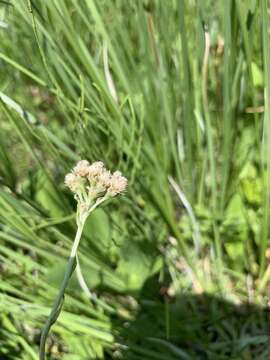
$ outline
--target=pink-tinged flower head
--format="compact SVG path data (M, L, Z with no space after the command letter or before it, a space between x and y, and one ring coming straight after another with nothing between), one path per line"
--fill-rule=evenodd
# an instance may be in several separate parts
M88 175L89 167L89 162L86 160L82 160L77 163L77 165L73 168L73 172L75 175L83 177Z
M111 180L112 176L109 170L104 169L102 173L98 176L97 183L99 186L105 189L107 189L109 188L111 184Z
M103 162L100 161L94 162L91 166L87 160L80 160L73 169L71 173L67 174L65 178L65 184L75 195L76 201L84 201L89 204L99 198L104 197L111 197L121 193L126 189L128 180L123 176L121 172L117 171L112 174L110 171L105 168Z
M116 196L116 195L121 193L125 191L127 187L128 181L122 174L120 171L115 171L111 177L110 186L108 190L108 194L112 196Z
M104 166L103 162L99 161L97 162L95 162L88 167L88 177L89 181L90 181L96 178L102 174L104 170Z

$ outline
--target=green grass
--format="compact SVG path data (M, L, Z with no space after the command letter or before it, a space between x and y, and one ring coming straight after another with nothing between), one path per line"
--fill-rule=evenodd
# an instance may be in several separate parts
M74 276L69 287L63 313L53 328L49 351L52 359L143 359L236 359L269 359L267 345L269 328L259 308L266 305L269 288L270 137L269 114L270 72L269 53L269 3L265 0L181 1L143 0L50 0L0 2L0 99L0 307L0 357L11 359L37 359L39 335L60 283L75 230L75 202L63 184L64 176L77 160L85 158L90 161L101 160L111 169L119 168L130 181L126 196L98 211L89 219L79 250L84 274L94 297L89 301ZM252 303L253 314L237 322L237 308L231 309L234 319L219 323L215 320L223 316L227 301L236 304ZM191 324L183 318L177 304L185 301L192 318ZM204 302L212 304L211 308L200 307ZM206 328L205 316L211 314Z

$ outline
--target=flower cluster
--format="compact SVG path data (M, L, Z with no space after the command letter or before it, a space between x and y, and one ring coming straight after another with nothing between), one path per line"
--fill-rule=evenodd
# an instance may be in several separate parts
M65 185L75 194L75 198L82 203L84 202L91 203L97 199L101 197L112 197L117 195L121 193L126 189L127 185L127 179L122 175L120 171L112 173L104 167L103 161L94 162L91 166L87 160L80 160L70 173L67 174L65 178Z

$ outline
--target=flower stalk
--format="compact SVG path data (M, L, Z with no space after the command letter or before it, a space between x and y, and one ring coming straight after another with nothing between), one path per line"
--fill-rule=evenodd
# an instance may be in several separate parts
M77 201L77 230L66 268L63 281L61 285L60 289L49 316L42 331L40 343L39 358L41 360L45 360L46 356L46 341L51 328L58 318L60 314L64 301L64 295L70 279L77 265L77 252L85 223L89 215L102 203L108 199L121 193L127 188L127 180L118 170L111 175L110 171L106 170L102 162L96 162L91 165L85 160L81 160L73 169L71 173L67 174L65 180L65 184L74 194L74 196Z

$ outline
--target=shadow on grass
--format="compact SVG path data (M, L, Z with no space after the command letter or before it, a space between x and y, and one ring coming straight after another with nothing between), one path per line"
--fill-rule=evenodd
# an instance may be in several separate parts
M129 360L155 359L159 360L190 359L214 359L249 360L253 359L260 360L270 360L270 309L250 304L235 305L220 298L209 295L194 295L186 294L173 298L162 295L156 278L151 278L145 285L140 295L140 310L134 320L121 325L118 342L127 346L120 357L117 356L117 350L113 358Z

